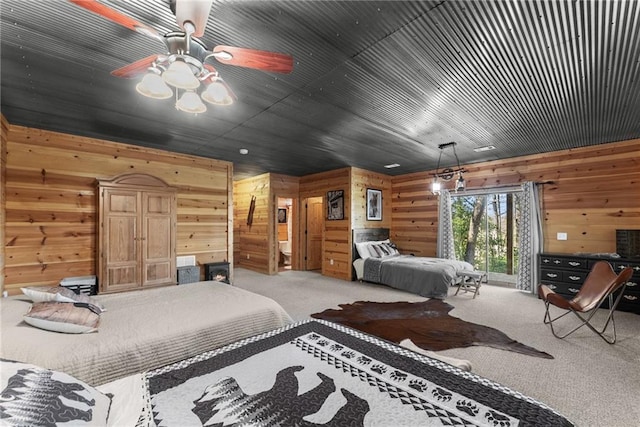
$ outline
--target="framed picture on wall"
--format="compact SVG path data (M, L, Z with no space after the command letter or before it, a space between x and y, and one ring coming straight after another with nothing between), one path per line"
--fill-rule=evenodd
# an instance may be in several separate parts
M287 223L287 209L285 208L278 208L278 223Z
M382 220L382 191L375 189L367 189L367 195L366 193L367 201L367 220Z
M335 190L327 192L327 220L344 220L344 190Z

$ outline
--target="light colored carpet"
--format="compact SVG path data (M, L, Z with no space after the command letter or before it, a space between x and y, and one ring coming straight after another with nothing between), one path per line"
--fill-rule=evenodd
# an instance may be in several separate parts
M555 356L550 360L482 346L447 350L439 354L470 361L476 374L498 382L552 407L579 426L606 426L617 427L640 426L640 315L623 312L616 312L618 342L612 346L606 343L585 327L564 340L554 338L547 325L543 325L544 305L537 297L504 287L483 285L476 299L464 293L454 296L455 288L451 289L447 302L456 307L449 313L464 320L496 328L518 341ZM234 272L234 285L269 297L280 303L295 320L307 319L312 314L328 308L338 308L338 304L355 302L359 300L383 302L400 301L423 301L422 297L380 285L332 279L313 272L287 271L271 276L237 268Z

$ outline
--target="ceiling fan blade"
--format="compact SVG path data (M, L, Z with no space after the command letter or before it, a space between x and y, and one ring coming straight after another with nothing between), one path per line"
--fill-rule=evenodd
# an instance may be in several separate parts
M100 3L95 0L69 0L69 1L94 13L132 30L152 37L162 41L163 39L161 35L154 29L146 25L145 25L134 19Z
M115 77L128 78L134 78L147 71L147 70L151 65L160 55L152 55L145 58L115 70L110 73Z
M184 24L186 22L191 22L195 28L195 30L192 35L196 37L202 37L204 33L212 4L212 0L170 0L173 2L175 1L175 12L177 24L186 32Z
M289 55L279 53L243 48L224 46L223 45L214 47L213 55L219 62L231 65L257 69L265 71L282 73L287 74L291 72L293 68L293 57Z

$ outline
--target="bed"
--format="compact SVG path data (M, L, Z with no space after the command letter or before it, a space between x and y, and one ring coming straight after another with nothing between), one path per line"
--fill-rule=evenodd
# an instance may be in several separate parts
M252 337L180 362L137 374L94 388L39 368L2 362L3 399L0 408L7 423L38 425L43 412L54 422L71 422L83 417L94 424L154 426L249 425L271 426L282 425L320 425L439 426L443 425L492 426L571 426L571 422L556 411L537 401L486 379L388 342L343 326L319 320L307 320ZM80 394L72 408L60 399L59 394L71 399ZM24 381L34 377L45 378L50 381ZM52 378L57 386L55 393L50 392ZM52 409L35 411L34 407Z
M422 257L401 254L389 239L389 228L377 228L373 229L353 229L353 264L356 279L368 282L382 284L429 298L446 299L450 286L460 283L462 277L459 273L465 271L474 271L473 265L468 262L438 258Z
M28 325L23 320L33 301L24 295L0 299L1 331L0 357L24 362L64 372L92 385L99 385L131 374L145 371L178 361L250 336L281 327L293 321L281 306L271 299L214 280L138 291L93 296L92 299L107 310L100 314L98 332L77 334L53 332Z

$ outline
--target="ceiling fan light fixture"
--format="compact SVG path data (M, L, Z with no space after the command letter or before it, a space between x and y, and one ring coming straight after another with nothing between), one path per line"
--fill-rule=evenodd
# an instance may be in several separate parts
M216 80L209 84L206 90L202 92L201 96L203 100L211 104L216 105L229 105L233 103L233 100L224 84L220 80Z
M144 96L156 99L165 99L170 98L173 94L173 92L160 75L155 72L150 72L143 77L143 78L136 86L136 91Z
M200 82L193 72L190 66L185 62L181 60L176 60L171 63L167 69L163 74L162 77L166 83L177 88L188 90L196 89L200 86Z
M204 113L207 109L205 104L201 100L197 93L190 91L186 91L180 98L176 103L176 108L182 111L195 114Z

